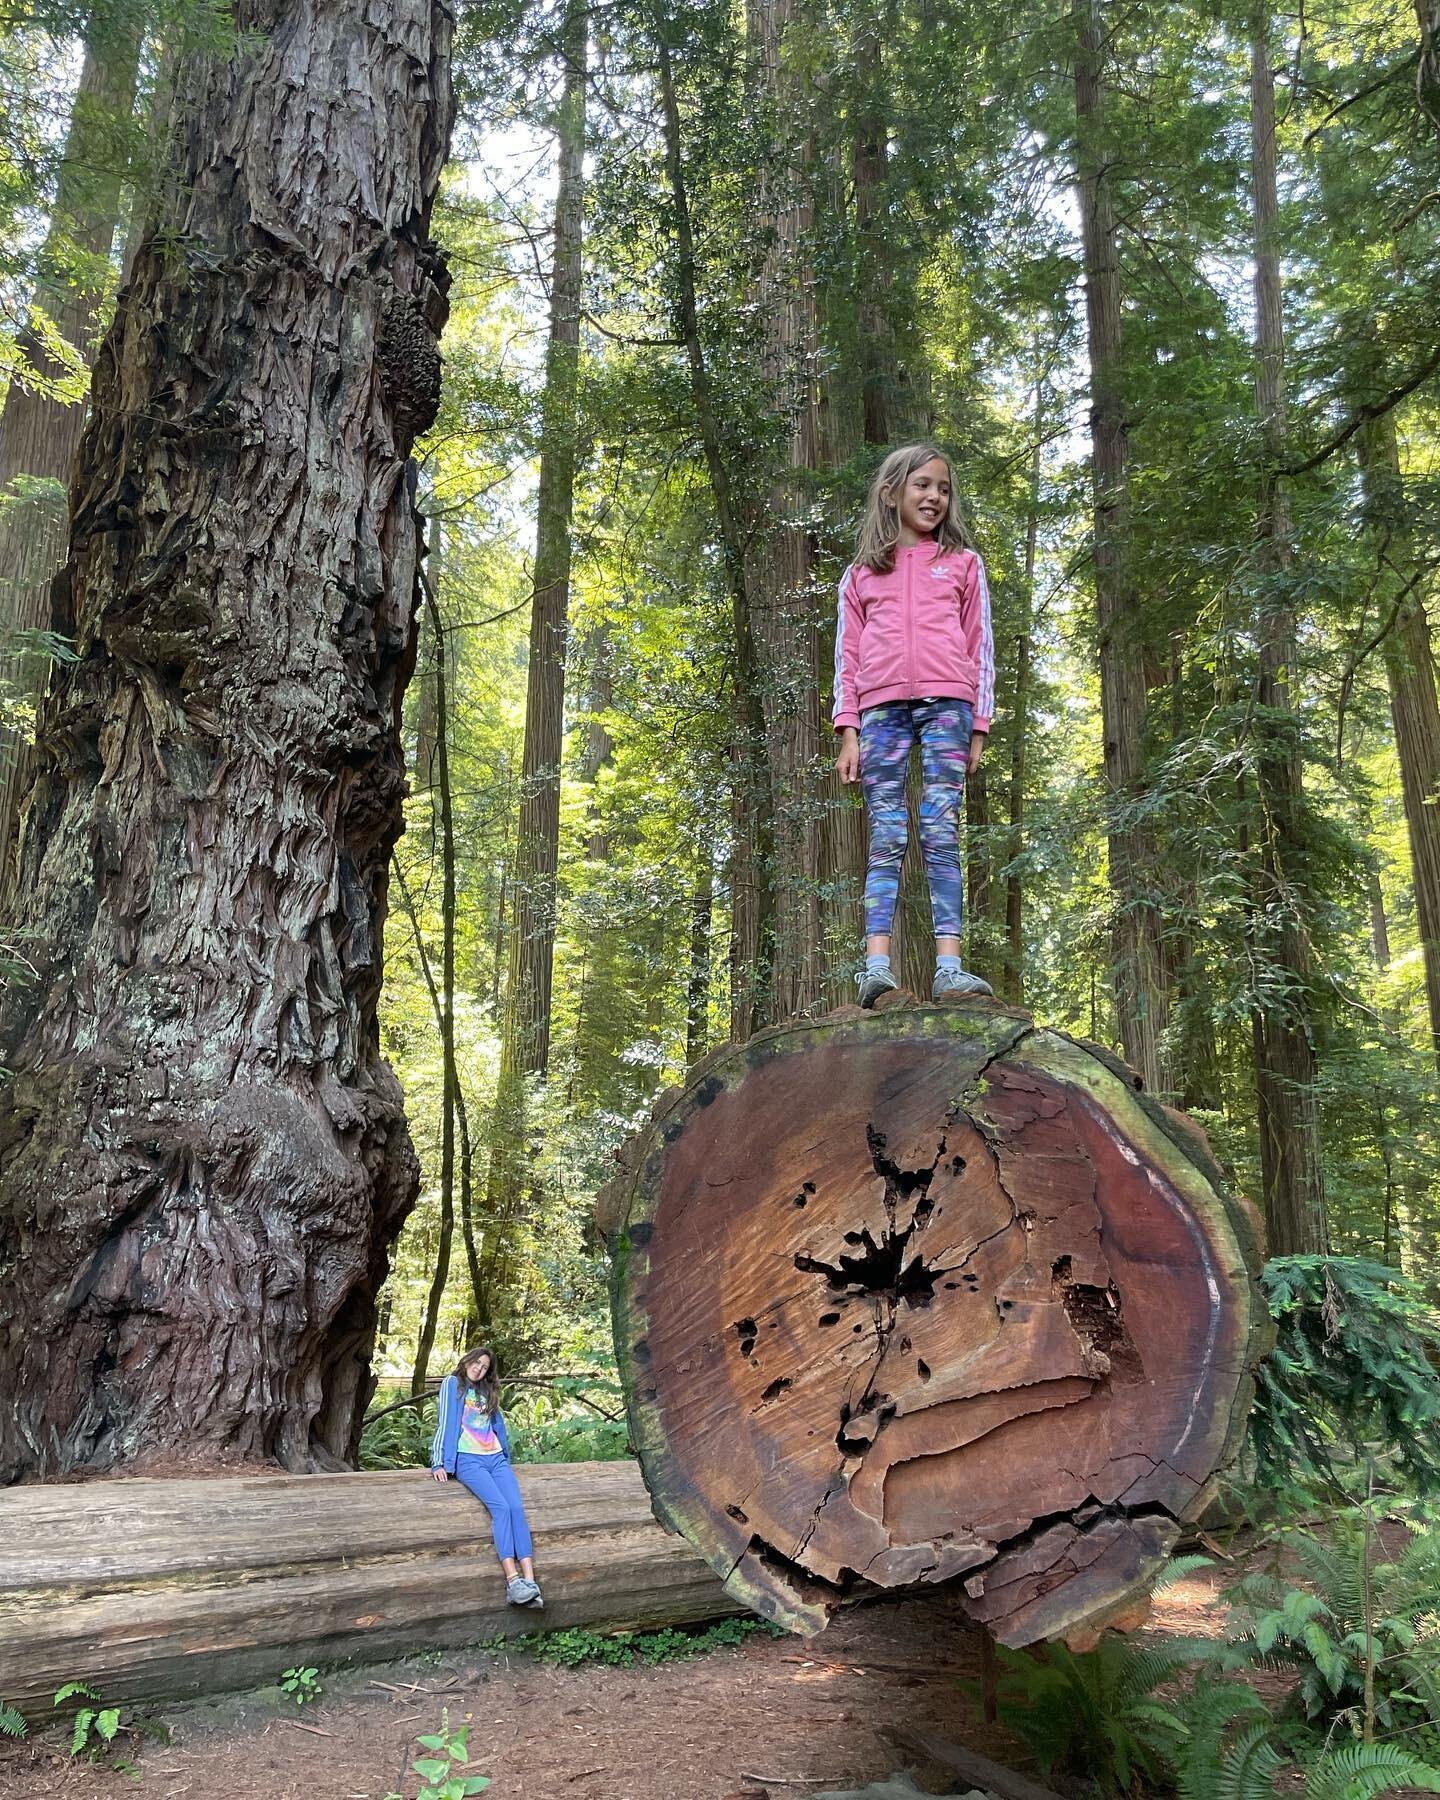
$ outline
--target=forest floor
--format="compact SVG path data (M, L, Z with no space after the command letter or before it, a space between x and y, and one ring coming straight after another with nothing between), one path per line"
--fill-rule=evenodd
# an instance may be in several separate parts
M979 1638L952 1601L938 1597L877 1602L841 1614L820 1639L752 1637L739 1646L656 1665L557 1667L510 1648L435 1653L388 1664L322 1672L323 1696L300 1710L276 1688L147 1710L170 1741L125 1744L137 1766L129 1773L70 1760L63 1732L15 1744L0 1737L0 1800L117 1800L124 1794L163 1800L372 1800L415 1795L419 1780L410 1770L419 1734L470 1723L471 1772L491 1776L494 1800L798 1800L822 1789L859 1787L908 1767L929 1794L952 1793L956 1778L900 1749L891 1734L925 1731L1014 1767L1026 1767L1025 1754L995 1726L985 1724L960 1684L979 1679ZM1215 1591L1237 1570L1202 1572L1165 1590L1154 1605L1146 1635L1218 1635L1224 1626ZM1287 1682L1261 1675L1255 1683L1277 1702Z
M827 1788L862 1785L916 1762L888 1739L891 1730L925 1730L1007 1762L1024 1760L959 1692L959 1683L978 1675L978 1637L943 1595L932 1600L886 1601L843 1613L819 1640L753 1638L738 1647L650 1667L553 1667L514 1650L457 1652L323 1675L325 1694L301 1712L275 1689L155 1711L172 1739L138 1751L139 1778L71 1762L56 1738L0 1748L0 1800L113 1800L135 1794L167 1800L371 1800L416 1792L416 1777L407 1774L418 1734L469 1720L473 1771L491 1776L496 1800L793 1800ZM1221 1628L1211 1582L1197 1577L1166 1592L1151 1628L1185 1634ZM931 1792L951 1792L941 1769L920 1767L917 1778Z

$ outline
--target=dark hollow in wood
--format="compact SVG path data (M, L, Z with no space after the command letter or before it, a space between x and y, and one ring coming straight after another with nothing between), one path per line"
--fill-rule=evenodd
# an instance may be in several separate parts
M966 1611L1010 1645L1085 1632L1132 1611L1186 1521L1199 1513L1242 1440L1255 1363L1269 1344L1269 1320L1256 1281L1262 1253L1254 1210L1224 1191L1198 1129L1144 1098L1111 1059L991 1002L925 1008L901 1001L874 1015L850 1007L819 1021L790 1023L715 1054L660 1105L600 1203L614 1258L613 1318L633 1432L658 1517L691 1540L737 1599L798 1631L818 1631L839 1603L875 1590L957 1581Z
M457 1483L437 1484L423 1471L195 1480L128 1480L16 1488L0 1493L0 1695L28 1710L46 1714L60 1684L81 1675L109 1701L180 1697L273 1682L288 1666L388 1658L546 1628L647 1626L714 1619L739 1609L688 1545L656 1525L640 1475L629 1461L521 1468L546 1601L543 1615L508 1607L483 1510Z

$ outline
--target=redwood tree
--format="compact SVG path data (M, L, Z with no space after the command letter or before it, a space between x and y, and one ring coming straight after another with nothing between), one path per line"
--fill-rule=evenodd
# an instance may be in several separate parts
M1279 253L1275 97L1267 43L1268 19L1262 12L1253 28L1251 76L1256 383L1257 409L1267 452L1258 509L1259 571L1263 584L1258 611L1257 774L1263 802L1251 927L1256 947L1275 977L1278 992L1252 1004L1252 1021L1263 1190L1271 1250L1277 1254L1324 1253L1328 1247L1310 991L1312 971L1300 873L1305 805L1298 728L1292 699L1297 665L1297 616L1288 581L1291 563L1289 507L1279 474L1287 433L1282 295Z
M1121 383L1122 289L1110 145L1105 116L1103 0L1075 0L1077 156L1091 384L1092 479L1094 502L1093 562L1097 609L1105 777L1110 801L1109 876L1116 916L1113 949L1115 999L1120 1035L1129 1060L1155 1093L1166 1087L1161 1044L1166 1023L1166 993L1160 917L1153 891L1157 853L1152 831L1133 817L1145 784L1144 741L1147 708L1140 598L1131 568L1128 429Z
M379 1054L376 1024L388 860L401 820L400 696L413 663L416 535L409 448L436 413L446 274L427 231L449 137L451 11L439 1L240 0L231 48L185 59L176 71L166 171L100 357L74 484L69 558L58 589L79 657L56 674L43 706L16 903L36 973L0 1010L0 1051L12 1075L0 1102L0 1270L8 1300L0 1353L0 1473L110 1467L165 1450L275 1457L292 1470L338 1466L353 1453L367 1393L377 1291L417 1181L398 1085Z

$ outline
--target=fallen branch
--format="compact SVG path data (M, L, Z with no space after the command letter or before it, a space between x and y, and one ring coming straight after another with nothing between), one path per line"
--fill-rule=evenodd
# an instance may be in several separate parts
M1002 1800L1062 1800L1054 1790L1004 1767L979 1754L952 1744L921 1731L900 1727L889 1727L882 1734L901 1748L924 1756L976 1786L989 1789Z

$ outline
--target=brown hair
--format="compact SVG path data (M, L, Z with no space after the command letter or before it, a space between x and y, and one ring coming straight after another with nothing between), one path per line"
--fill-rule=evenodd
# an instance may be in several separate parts
M893 570L900 528L898 501L908 479L918 469L934 459L943 463L950 476L951 490L947 512L932 535L941 552L973 548L973 543L960 512L950 457L931 444L921 443L895 449L883 460L872 484L859 533L855 562L876 572L887 573Z
M475 1346L464 1351L458 1360L454 1373L462 1396L468 1387L472 1387L467 1374L467 1366L483 1356L489 1358L489 1367L479 1383L478 1391L484 1403L486 1411L492 1415L498 1412L500 1407L500 1384L498 1367L493 1351L487 1346Z

